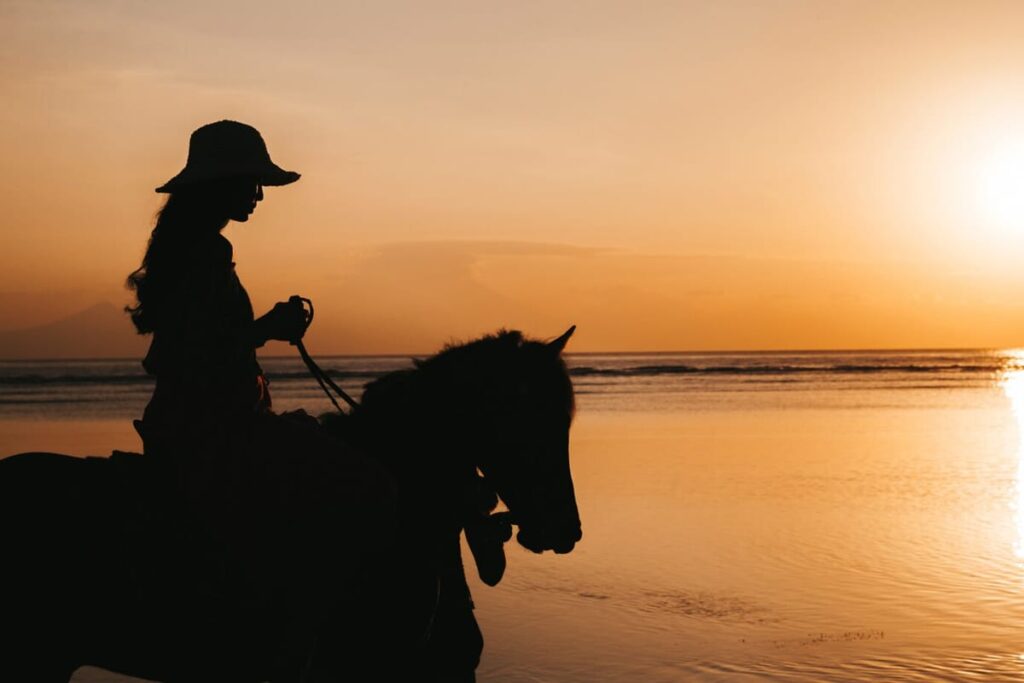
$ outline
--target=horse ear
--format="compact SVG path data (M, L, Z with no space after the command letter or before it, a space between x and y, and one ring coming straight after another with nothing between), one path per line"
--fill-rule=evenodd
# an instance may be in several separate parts
M548 343L546 347L557 353L561 353L566 345L567 342L574 332L577 327L573 324L566 332L556 339Z

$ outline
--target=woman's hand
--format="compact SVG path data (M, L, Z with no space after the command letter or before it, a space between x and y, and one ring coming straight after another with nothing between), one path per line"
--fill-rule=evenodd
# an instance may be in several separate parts
M308 325L309 318L308 313L299 297L293 296L288 302L277 302L268 313L255 321L256 346L261 346L268 340L277 340L295 343L302 338Z

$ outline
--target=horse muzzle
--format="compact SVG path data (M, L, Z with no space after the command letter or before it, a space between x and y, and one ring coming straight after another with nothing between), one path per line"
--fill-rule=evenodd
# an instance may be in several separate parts
M581 524L576 519L575 523L569 523L561 525L549 525L542 527L533 527L529 525L522 525L515 538L519 544L530 551L538 554L551 549L557 554L568 554L582 538Z

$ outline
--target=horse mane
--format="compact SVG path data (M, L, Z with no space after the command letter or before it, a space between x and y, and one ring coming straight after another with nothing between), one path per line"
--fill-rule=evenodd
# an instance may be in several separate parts
M501 330L468 342L450 342L439 352L425 359L414 359L412 368L389 373L365 385L362 400L362 408L373 412L382 407L393 411L418 405L421 410L426 400L432 404L452 405L465 398L466 391L473 390L475 401L500 405L506 402L505 394L516 394L516 384L523 386L527 383L534 391L552 394L545 402L555 399L571 420L575 408L573 392L567 369L559 354L552 352L543 341L529 339L517 330Z
M471 342L449 342L435 355L423 360L417 359L412 362L419 369L427 369L455 365L474 365L485 359L489 360L495 352L504 353L521 348L526 341L522 333L517 330L500 329L497 333L485 335Z

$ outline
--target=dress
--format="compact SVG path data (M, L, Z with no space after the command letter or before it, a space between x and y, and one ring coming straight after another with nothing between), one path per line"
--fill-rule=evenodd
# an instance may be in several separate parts
M256 359L253 331L254 317L249 297L235 273L230 242L218 234L196 241L175 266L175 276L160 304L152 341L143 366L156 381L153 395L145 410L140 429L146 454L152 458L162 477L185 504L185 508L219 536L238 533L227 528L234 525L244 497L256 494L252 459L268 460L268 449L254 452L256 426L271 416L268 384ZM273 493L268 489L259 493L266 497Z
M394 486L379 463L325 433L311 416L272 413L268 384L256 359L253 310L248 296L235 273L230 242L218 234L199 242L178 266L178 277L161 305L151 346L142 365L157 383L140 425L146 454L182 506L183 513L223 549L225 564L233 568L227 583L247 607L270 614L286 612L286 650L300 656L310 629L359 581L369 558L388 544L394 524Z

